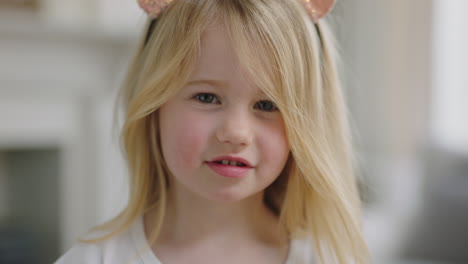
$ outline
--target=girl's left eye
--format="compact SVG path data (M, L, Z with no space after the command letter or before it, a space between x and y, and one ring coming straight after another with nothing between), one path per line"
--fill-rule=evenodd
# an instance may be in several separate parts
M220 102L216 95L209 93L201 93L196 95L195 94L194 98L203 103L208 104L218 103Z
M264 101L260 101L255 104L255 108L262 110L262 111L271 112L278 110L278 109L274 103L270 101L266 100L262 100Z

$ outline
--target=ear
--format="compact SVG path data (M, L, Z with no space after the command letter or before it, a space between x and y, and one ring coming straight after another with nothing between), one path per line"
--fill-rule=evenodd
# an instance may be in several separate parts
M326 15L331 11L334 6L335 2L335 0L302 0L306 9L306 10L313 21L313 22L317 22L318 20Z

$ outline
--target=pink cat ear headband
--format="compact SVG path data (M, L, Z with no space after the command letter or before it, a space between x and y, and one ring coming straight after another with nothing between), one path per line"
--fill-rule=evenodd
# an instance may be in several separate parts
M328 14L332 9L335 3L335 0L300 0L302 1L307 12L311 18L313 22L317 22L321 18ZM162 13L173 0L137 0L141 8L147 13L150 18L155 19Z

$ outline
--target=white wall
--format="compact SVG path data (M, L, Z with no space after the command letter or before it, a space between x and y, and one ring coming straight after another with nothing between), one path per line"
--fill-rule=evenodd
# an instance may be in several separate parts
M467 153L468 149L468 53L468 18L467 14L468 8L468 1L462 0L454 0L448 1L434 0L434 32L432 40L434 41L433 53L434 55L433 82L434 82L432 102L434 106L432 113L431 132L433 140L444 147Z
M39 14L42 19L50 23L68 27L72 26L80 28L102 28L108 31L116 33L125 33L137 31L139 24L143 23L146 17L135 0L46 0L40 0L40 6Z
M97 182L97 221L102 222L110 219L122 210L127 203L129 190L128 183L127 167L120 150L119 141L119 134L121 126L113 123L113 113L116 93L113 95L102 99L97 106L96 113L96 141L98 163L97 173L98 177Z
M431 83L431 36L432 2L424 0L408 1L404 0L386 1L359 0L359 1L337 1L337 8L334 12L343 61L341 68L344 75L344 82L350 105L357 145L361 160L362 172L371 200L366 206L365 219L365 232L377 263L383 259L395 257L399 253L409 231L412 227L422 203L422 185L424 178L421 156L425 146L429 143L429 122Z

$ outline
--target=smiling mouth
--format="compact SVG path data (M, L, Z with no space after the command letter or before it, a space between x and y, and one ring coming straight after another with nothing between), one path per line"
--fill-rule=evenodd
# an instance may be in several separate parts
M223 165L227 167L231 166L235 167L246 168L252 168L255 166L252 166L250 162L246 159L239 157L229 155L225 155L223 156L219 156L207 162L216 165Z
M247 165L241 162L229 160L221 160L217 161L213 161L213 163L224 165L234 166L241 167L247 167Z
M230 178L241 178L246 176L251 172L253 168L242 163L238 163L237 161L230 161L226 165L226 161L222 160L221 161L217 161L207 162L208 167L216 173L221 176L227 177ZM235 164L233 165L230 164ZM241 164L239 165L236 164Z

